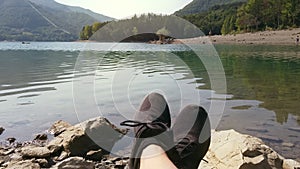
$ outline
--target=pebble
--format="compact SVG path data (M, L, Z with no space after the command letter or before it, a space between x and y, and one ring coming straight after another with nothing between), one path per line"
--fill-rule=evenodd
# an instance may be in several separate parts
M48 139L48 136L45 134L37 134L34 139L35 140L40 141L38 140L43 141L44 141Z
M128 164L129 163L125 160L119 160L121 161L116 161L115 165L118 166L124 166Z
M295 146L294 145L293 143L284 142L283 141L282 146L291 148Z
M0 135L3 133L5 129L2 127L0 127Z
M71 127L71 124L68 123L64 121L60 120L58 121L57 121L52 125L48 131L55 136L57 136L63 132L68 128Z
M6 162L2 159L0 159L0 166Z
M30 160L27 160L23 161L13 161L9 163L8 164L7 169L40 169L40 168L39 164L35 163Z
M17 153L15 153L9 156L12 161L21 161L23 159L21 154Z
M14 143L16 140L16 138L12 137L6 139L9 143L10 144Z
M47 160L45 159L36 159L35 162L37 162L41 167L45 168L49 168L50 166Z
M55 160L60 161L62 161L66 159L67 157L68 159L68 153L64 151L62 151L59 157L55 158Z
M15 152L15 150L14 149L10 149L4 152L1 152L1 154L5 156L11 154Z
M90 151L87 153L85 158L89 160L97 161L101 161L103 154L101 149L100 149L96 151L93 151L95 150Z
M95 164L92 162L84 160L82 157L71 157L67 159L64 159L66 160L60 162L56 164L53 168L58 169L68 168L73 169L93 169L95 168Z
M26 146L28 147L23 147L21 153L23 157L32 158L44 158L49 157L51 153L49 149L45 147L40 147Z

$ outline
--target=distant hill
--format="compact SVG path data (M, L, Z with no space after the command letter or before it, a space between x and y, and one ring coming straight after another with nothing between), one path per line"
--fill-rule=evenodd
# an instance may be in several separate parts
M95 19L100 22L102 22L114 20L115 19L101 14L96 13L88 9L86 9L79 7L73 6L69 6L57 3L56 1L52 0L29 0L32 2L40 6L44 6L45 7L54 9L58 10L62 10L72 12L83 13L93 17Z
M102 22L114 19L100 14L95 13L89 10L78 7L74 7L63 5L58 3L53 0L0 0L0 40L34 41L68 41L77 40L79 36L79 32L81 31L83 26L87 24L91 24L95 22Z
M177 14L175 15L181 16L189 14L194 14L199 13L206 12L211 8L217 5L226 5L241 2L247 2L247 0L194 0L182 9L174 13Z

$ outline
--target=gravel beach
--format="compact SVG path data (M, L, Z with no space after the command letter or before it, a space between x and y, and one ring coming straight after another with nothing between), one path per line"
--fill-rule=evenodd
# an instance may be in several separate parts
M183 43L199 43L203 44L207 43L220 44L253 44L257 45L261 44L276 45L297 45L296 38L297 40L297 36L300 36L300 28L296 28L294 29L283 30L273 31L267 31L251 33L245 33L229 35L219 35L200 37L188 39L181 39L174 42L177 43L179 41Z

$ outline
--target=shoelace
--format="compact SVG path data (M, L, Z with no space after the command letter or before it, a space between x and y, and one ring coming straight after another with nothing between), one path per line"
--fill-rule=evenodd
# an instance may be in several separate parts
M168 129L167 125L161 122L148 122L148 123L137 121L131 120L127 120L120 123L121 126L136 127L146 127L152 129L158 129L158 127L161 127L163 129ZM187 138L182 138L181 141L176 144L176 149L189 149L190 151L194 148L195 144L191 143L189 139ZM207 163L210 163L207 160L203 159L201 160L204 161Z
M191 142L190 139L185 137L186 138L180 139L180 140L176 145L176 149L179 150L184 150L186 152L190 152L188 153L180 155L183 157L189 155L189 153L191 153L194 148L196 145L196 143ZM207 163L210 163L207 160L203 159L201 160L204 161Z
M169 128L166 126L167 125L161 122L147 122L149 123L142 122L131 120L126 120L128 121L124 121L120 123L121 126L136 127L141 126L145 126L151 128L153 128L153 126L159 126L165 128Z
M161 122L154 122L156 121L152 122L143 122L131 120L127 120L120 123L121 126L135 127L139 127L140 130L141 129L145 127L148 129L152 129L151 130L160 132L164 131L168 129L168 126L165 124ZM139 134L139 130L138 130L136 134L137 135ZM154 134L155 135L158 133ZM153 135L148 135L151 136Z

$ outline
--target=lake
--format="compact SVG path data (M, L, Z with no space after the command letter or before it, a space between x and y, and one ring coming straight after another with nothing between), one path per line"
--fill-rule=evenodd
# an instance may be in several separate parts
M292 46L216 45L214 50L212 45L187 46L183 45L156 45L137 43L124 43L120 44L108 43L89 43L33 42L29 44L22 44L18 42L0 42L0 125L7 129L0 137L0 141L13 135L20 141L33 139L34 134L45 132L56 120L63 120L74 124L98 116L104 116L117 125L123 120L132 118L144 96L151 91L155 91L165 94L171 110L172 119L176 117L179 111L187 104L199 104L209 111L212 126L218 130L227 129L232 129L261 138L269 145L285 157L299 160L300 146L300 55L300 47ZM217 60L211 60L218 53L223 69L216 69L219 65ZM202 53L194 50L203 51L208 50ZM226 81L222 78L226 74ZM227 86L227 91L222 88Z

